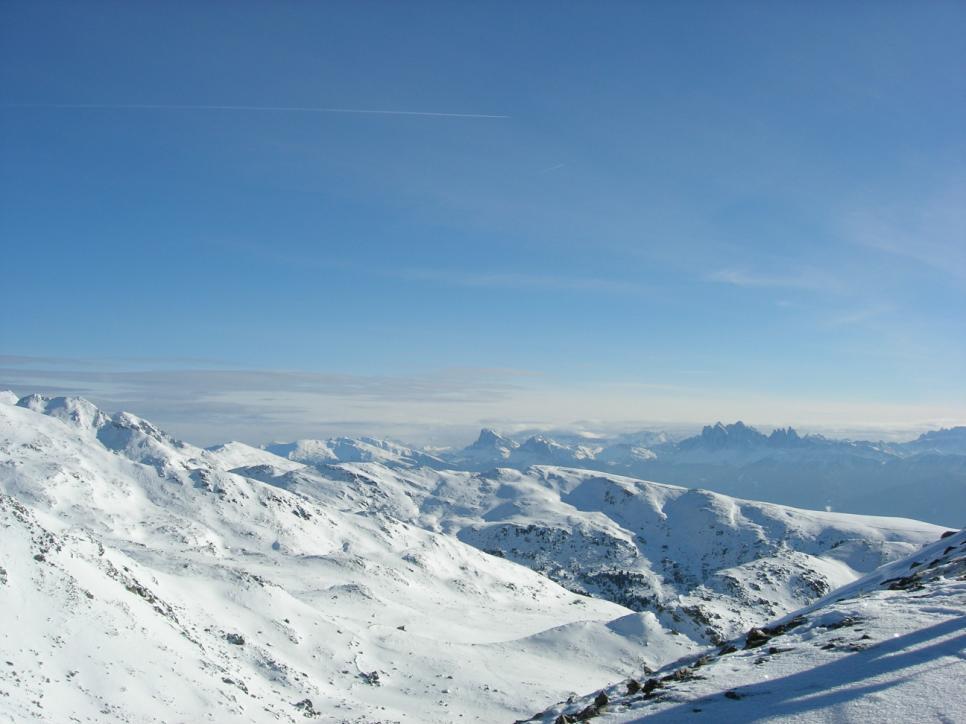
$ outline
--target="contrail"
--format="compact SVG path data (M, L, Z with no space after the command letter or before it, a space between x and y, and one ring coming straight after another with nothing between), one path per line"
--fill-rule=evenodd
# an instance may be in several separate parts
M507 119L511 116L500 114L465 113L419 111L318 107L284 106L216 105L143 104L1 104L0 109L79 110L179 110L202 111L278 112L386 115L451 118L484 119Z
M538 174L544 174L564 168L567 165L563 163L558 163L551 166L542 169L536 172Z

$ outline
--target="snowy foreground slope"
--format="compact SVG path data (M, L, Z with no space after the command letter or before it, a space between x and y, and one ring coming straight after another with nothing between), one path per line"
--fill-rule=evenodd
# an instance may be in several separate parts
M203 451L167 439L147 423L130 416L104 420L96 410L75 401L45 409L61 418L0 404L0 611L0 721L301 721L317 712L323 720L396 721L508 720L523 714L534 697L556 698L595 682L600 684L641 663L684 654L692 645L650 624L635 637L611 630L606 624L630 612L615 604L573 595L530 570L487 555L448 536L431 533L379 514L355 515L328 510L290 492L217 469Z
M752 722L959 722L966 721L966 531L958 531L899 562L893 563L813 604L731 642L662 669L550 708L530 720L565 724L576 721L627 722L731 721Z
M942 529L914 521L806 512L591 472L552 468L472 474L413 467L398 471L376 461L329 465L324 453L310 466L236 443L207 451L172 439L145 420L123 412L110 417L81 399L31 397L0 406L0 717L0 721L120 721L133 722L260 721L507 721L533 714L535 702L554 702L699 651L702 644L790 610L936 538ZM601 596L633 602L638 612Z

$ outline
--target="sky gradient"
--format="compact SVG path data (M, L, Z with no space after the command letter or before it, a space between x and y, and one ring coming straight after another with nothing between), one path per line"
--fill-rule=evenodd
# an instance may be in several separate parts
M963 3L213 3L11 2L0 3L0 226L5 274L0 290L0 388L85 394L109 409L127 407L199 442L363 431L434 442L484 424L601 426L742 419L764 425L904 429L966 422L966 7Z

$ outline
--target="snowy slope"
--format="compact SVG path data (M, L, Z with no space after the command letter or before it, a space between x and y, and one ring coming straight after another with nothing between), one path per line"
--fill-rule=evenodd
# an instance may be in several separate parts
M865 722L966 722L966 530L952 533L901 561L887 565L807 607L735 640L727 646L675 664L541 712L533 720L563 724L574 721L629 722L642 720L658 722L698 721Z
M694 646L652 622L627 633L607 627L630 612L616 604L577 596L523 567L487 555L448 536L427 531L376 512L348 513L322 506L291 491L227 472L209 461L214 454L171 439L133 416L100 416L78 401L32 401L19 408L0 404L0 606L6 621L0 632L0 721L202 721L299 721L316 711L323 720L392 721L510 720L524 713L534 697L559 698L642 664L680 656Z
M534 701L558 701L634 672L661 666L811 601L937 536L941 529L913 521L803 511L591 471L548 466L478 472L438 470L417 464L418 456L375 441L362 442L388 454L368 462L332 462L330 441L270 451L233 442L205 450L172 438L149 422L128 413L107 415L82 399L30 396L11 406L9 396L0 407L0 606L10 623L0 629L0 721L302 721L507 721L532 713Z
M664 626L698 641L720 641L755 623L801 606L934 538L942 528L913 521L800 510L589 471L537 465L525 471L503 468L483 473L391 468L374 464L344 464L285 471L266 465L238 469L241 474L294 491L328 507L353 512L377 512L435 531L451 534L484 551L526 565L576 592L602 597L638 611L652 611Z
M407 467L416 466L445 467L442 460L426 453L390 441L367 437L360 438L338 437L325 440L300 440L289 443L272 443L265 446L265 450L273 454L308 465L325 465L343 462L377 462L388 465Z
M269 464L279 469L288 470L294 470L304 467L303 463L287 459L263 449L254 447L237 441L234 441L206 448L214 460L226 470L243 467Z

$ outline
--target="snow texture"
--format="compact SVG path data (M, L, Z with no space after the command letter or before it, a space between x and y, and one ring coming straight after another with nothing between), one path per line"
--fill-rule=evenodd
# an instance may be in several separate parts
M173 438L147 421L128 413L106 414L81 398L6 397L0 405L0 640L0 721L414 721L507 721L531 715L540 702L561 701L640 672L659 669L818 599L840 585L871 586L863 575L915 552L943 530L917 521L806 511L593 471L548 466L480 472L439 470L436 457L376 440L295 443L264 450L233 442L205 450ZM481 434L483 447L521 449ZM901 566L872 575L901 577ZM530 451L557 449L538 440Z
M660 722L698 721L787 722L966 722L966 530L952 533L903 560L885 566L813 604L744 635L726 645L551 708L532 718L536 721L565 723L574 721L627 722L637 721Z

